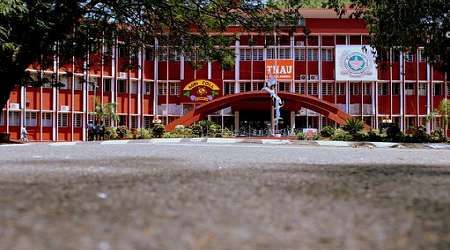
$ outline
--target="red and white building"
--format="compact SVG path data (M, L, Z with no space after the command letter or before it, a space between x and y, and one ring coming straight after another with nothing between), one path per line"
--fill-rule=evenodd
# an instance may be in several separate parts
M136 62L140 67L123 71L124 66L129 60L124 46L118 41L110 59L85 71L79 70L71 63L59 68L55 67L45 70L28 69L33 74L42 74L48 79L56 78L66 86L59 88L46 85L39 87L17 87L0 116L0 132L11 133L11 139L19 139L21 126L27 125L30 141L78 141L87 139L87 124L90 112L94 111L94 95L101 103L118 102L118 113L121 117L120 123L131 129L143 127L148 128L156 114L166 125L191 111L201 104L221 97L249 91L260 91L264 86L268 71L274 66L286 65L282 73L288 73L289 76L276 75L279 91L293 92L315 97L324 102L334 104L349 115L363 119L370 126L376 129L387 116L403 130L421 125L426 125L429 131L437 126L440 117L427 125L426 117L449 93L446 75L438 71L426 62L421 50L408 54L392 51L386 55L384 68L371 61L371 53L366 53L361 47L368 44L368 33L364 23L359 23L352 19L339 19L332 10L306 9L301 12L305 16L302 21L312 32L307 36L301 31L292 35L266 36L241 32L239 27L230 27L228 33L238 33L241 39L229 47L236 52L235 64L230 71L224 71L217 62L210 62L192 55L181 55L167 47L158 47L158 40L142 49ZM206 118L234 130L244 121L270 121L270 101L258 99L240 99L230 103L228 107L209 114ZM280 109L284 123L279 127L319 128L336 124L319 112L304 108L300 104L287 103ZM188 62L192 60L202 61L202 69L193 69ZM99 59L94 51L90 58ZM275 40L277 46L269 45Z

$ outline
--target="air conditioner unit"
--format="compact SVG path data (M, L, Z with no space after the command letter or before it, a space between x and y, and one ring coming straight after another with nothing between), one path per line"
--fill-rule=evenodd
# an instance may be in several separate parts
M310 75L309 78L311 80L318 80L318 75Z
M300 76L300 80L302 80L306 81L307 79L307 75L303 74L301 75Z
M296 45L299 46L304 46L304 41L296 41Z
M62 105L61 107L61 111L66 112L70 111L70 107L65 105Z
M20 104L18 103L11 103L10 105L10 109L20 109Z
M119 72L119 78L127 78L127 73L125 72Z

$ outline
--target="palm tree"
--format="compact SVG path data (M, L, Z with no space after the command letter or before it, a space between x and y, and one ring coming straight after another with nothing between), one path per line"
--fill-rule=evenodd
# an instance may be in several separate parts
M444 132L444 135L447 136L447 127L449 123L450 114L450 100L445 98L446 99L442 99L438 107L431 112L430 113L427 117L427 122L431 120L434 120L434 118L436 115L440 115L441 117L441 127Z
M117 103L109 103L101 104L96 97L95 100L94 98L96 108L96 112L92 113L95 115L99 122L104 122L105 119L111 119L117 122L120 118L116 113L117 107L118 107Z

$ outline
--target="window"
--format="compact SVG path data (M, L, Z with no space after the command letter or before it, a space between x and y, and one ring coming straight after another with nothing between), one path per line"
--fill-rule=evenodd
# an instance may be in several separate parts
M390 84L386 82L380 82L382 83L378 83L378 95L390 95L389 90L389 88Z
M322 95L332 95L333 93L333 89L332 87L333 83L329 82L323 82L322 85Z
M178 51L177 52L175 48L172 48L170 51L170 60L173 61L180 61L180 53Z
M71 89L72 78L67 76L68 75L60 75L59 77L59 81L63 86L60 87L60 89Z
M241 82L240 84L239 82L240 92L252 91L250 90L252 90L251 85L251 83L249 82Z
M353 95L359 95L360 93L360 83L358 82L354 82L350 83L350 94Z
M145 49L145 60L154 60L154 58L155 50L153 46L147 46Z
M0 111L0 125L4 125L4 116L2 111Z
M131 81L131 94L137 94L138 90L138 81Z
M295 49L294 52L294 59L297 61L305 61L305 49Z
M19 111L13 111L9 112L9 125L12 126L19 126L20 124L20 115Z
M129 55L128 50L125 44L119 44L118 47L118 57L121 58L127 58Z
M318 49L308 49L308 61L317 61L318 59Z
M143 119L143 128L148 129L149 129L151 125L152 117L148 116L144 116Z
M372 91L372 84L369 82L364 82L363 85L363 95L371 95Z
M51 127L52 125L52 118L51 113L42 113L42 118L41 123L42 127Z
M165 82L159 82L158 85L158 95L166 95L167 93L167 86Z
M414 83L410 82L406 82L405 85L405 95L414 95Z
M89 91L94 91L95 88L98 87L98 79L100 78L96 77L89 77L88 87Z
M261 61L265 60L263 58L263 49L253 49L253 60L256 61Z
M195 52L184 52L184 61L195 61Z
M339 82L337 83L336 84L336 94L339 95L345 95L346 90L345 89L345 83L343 82Z
M161 49L160 47L158 59L160 61L166 61L168 60L168 56L167 52L168 53L166 48L162 47Z
M149 95L150 95L151 91L151 83L149 82L145 82L144 85L144 94Z
M234 94L235 92L235 83L233 82L225 82L224 84L225 86L224 91L224 95Z
M125 80L119 80L117 81L118 87L118 93L126 93L127 91L127 81Z
M322 61L333 61L333 50L331 49L322 49Z
M317 95L318 93L318 83L314 82L310 82L309 84L308 82L308 95Z
M279 91L283 91L290 92L290 83L288 82L280 82L279 85Z
M250 61L251 59L251 49L240 49L240 61Z
M170 83L170 95L174 95L179 96L180 94L180 83L172 83L174 82Z
M408 62L413 62L414 60L414 54L410 52L406 52L404 55L405 57L405 61Z
M111 92L111 79L109 78L104 78L103 81L103 91L106 92Z
M138 116L132 116L130 117L131 121L131 129L133 129L137 128L138 118Z
M290 49L288 48L281 48L283 49L279 49L279 59L291 59Z
M419 50L418 53L418 61L421 62L426 62L426 57L424 56L424 52L423 50Z
M266 52L266 59L270 60L271 59L275 59L275 51L272 47L272 49L267 49Z
M83 88L84 79L80 76L79 77L75 77L74 88L76 90L82 90Z
M37 112L26 112L26 118L25 122L26 126L37 126Z
M433 94L434 96L441 95L443 94L442 87L443 84L441 83L433 83Z
M422 96L426 96L427 88L427 83L425 82L421 82L418 84L419 90L419 95Z
M119 126L127 126L127 116L125 115L118 115L119 119L118 124L119 122Z
M79 128L82 127L83 122L83 118L82 114L74 114L73 119L73 127Z
M400 95L400 83L398 82L393 82L392 85L392 95Z
M59 113L58 116L58 127L68 127L68 114L66 113Z

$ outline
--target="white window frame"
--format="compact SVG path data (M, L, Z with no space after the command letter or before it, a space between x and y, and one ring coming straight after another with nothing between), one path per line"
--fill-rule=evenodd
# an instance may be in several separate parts
M10 111L9 114L9 126L20 126L20 112L18 111Z
M240 49L239 54L240 52L239 59L241 61L250 61L251 59L251 49L246 48L244 49Z
M333 50L331 49L322 49L322 61L333 61Z
M253 49L253 55L252 53L253 61L264 61L264 50L262 49Z
M111 92L111 87L112 79L110 78L104 78L103 81L103 92Z
M336 95L346 95L346 85L345 87L346 83L344 82L336 82Z
M69 121L68 113L58 113L58 127L68 127Z
M410 96L416 95L415 94L415 89L414 82L405 82L405 95Z
M443 95L442 85L444 85L440 82L433 82L433 96L439 95ZM439 94L436 94L438 91L435 90L439 89Z
M42 113L41 114L41 126L44 127L52 127L52 113L48 112L44 112Z
M281 48L278 50L279 58L280 59L291 59L291 49L289 48Z
M132 80L131 83L131 87L130 85L131 89L131 94L137 94L138 92L138 81L136 80Z
M301 48L303 49L295 49L294 52L294 59L297 61L304 61L306 60L306 56L305 49Z
M75 77L74 86L74 90L83 90L83 86L84 80L82 76L77 76Z
M378 95L381 96L390 95L390 84L387 82L379 82L378 85Z
M27 111L25 115L26 116L25 118L25 122L26 126L37 126L37 112L31 111Z
M167 83L165 82L158 82L158 95L166 95L167 93Z
M372 83L370 82L363 82L363 95L371 95L372 93Z
M82 127L83 123L83 114L79 113L74 113L73 118L73 125L71 125L75 128L79 128Z
M0 126L3 126L4 124L4 115L3 111L0 111Z
M307 52L308 56L307 54L308 61L318 61L318 49L316 48L311 48L309 49L308 50L308 54Z
M360 95L360 87L361 83L359 82L350 82L350 95Z
M322 95L333 95L333 83L331 82L322 82Z
M425 82L419 82L418 85L419 96L426 96L427 94L427 83Z
M309 82L307 88L308 95L318 95L318 82Z
M127 93L128 89L128 83L127 83L128 81L123 79L119 79L118 81L117 79L117 93ZM123 87L126 89L121 89Z
M181 86L179 82L170 82L169 85L170 91L170 95L176 96L180 96L180 88Z

